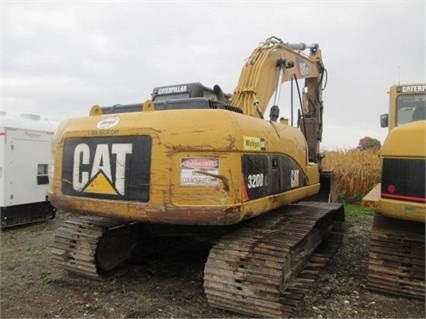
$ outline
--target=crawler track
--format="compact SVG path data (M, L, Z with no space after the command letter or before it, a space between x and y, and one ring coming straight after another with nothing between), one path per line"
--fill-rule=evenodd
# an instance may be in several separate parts
M100 279L100 274L104 271L110 270L128 258L133 245L133 238L129 226L119 221L93 216L79 216L68 220L60 227L56 230L52 246L52 252L54 260L64 269L77 274L96 279Z
M270 317L289 316L312 285L323 268L341 244L344 213L342 205L316 202L302 202L259 217L221 238L211 250L205 267L204 286L207 299L212 306L251 316ZM92 278L99 279L104 272L114 268L130 256L133 248L137 242L133 225L94 216L78 216L67 221L56 231L52 249L54 260L68 271Z
M224 309L250 316L269 317L281 317L290 315L295 307L309 289L327 262L333 255L340 245L342 240L342 229L341 224L344 219L343 205L322 203L303 202L296 205L292 205L281 210L256 219L244 227L235 232L223 237L212 249L205 267L204 282L205 293L210 304L215 307Z
M425 298L425 229L424 223L417 223L389 218L376 214L374 220L371 235L369 255L368 285L369 289L394 295L414 298L424 300Z
M19 205L7 207L1 207L1 230L11 227L27 224L41 222L50 220L55 218L56 214L55 208L48 202L42 202L38 203L35 203Z

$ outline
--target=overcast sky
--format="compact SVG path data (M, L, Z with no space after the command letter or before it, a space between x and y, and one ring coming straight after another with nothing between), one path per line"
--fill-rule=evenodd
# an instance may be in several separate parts
M271 36L279 37L285 42L319 43L328 73L328 84L324 93L324 127L323 146L328 149L355 147L364 135L383 140L388 130L379 127L379 115L387 112L388 98L387 91L392 84L400 82L426 82L425 39L426 17L425 1L179 1L12 1L2 0L1 5L1 106L2 110L15 113L34 113L59 121L69 117L88 115L91 105L97 104L102 106L142 102L149 98L153 87L188 82L200 82L207 86L220 85L225 92L233 93L245 60L259 43ZM281 94L280 106L289 105L289 99Z

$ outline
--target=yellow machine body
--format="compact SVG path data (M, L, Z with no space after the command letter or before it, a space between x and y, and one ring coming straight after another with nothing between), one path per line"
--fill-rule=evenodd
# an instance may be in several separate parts
M411 188L415 188L415 192L406 194L398 194L395 185L389 178L387 184L382 186L381 197L378 204L377 212L389 217L420 222L425 222L426 214L425 194L424 192L426 156L426 121L418 121L397 127L390 132L384 143L381 154L385 165L384 170L391 169L390 165L386 165L386 161L392 161L397 165L401 165L402 161L407 161L412 164L407 168L404 162L398 174L404 174L401 169L405 168L406 180L409 185L401 184L400 187Z
M375 211L370 237L368 269L368 285L369 289L383 293L425 300L425 235L426 201L425 187L426 181L426 85L422 84L392 85L390 92L389 114L385 114L381 116L382 127L389 126L389 132L381 151L382 165L381 182L363 198L363 205Z
M382 127L389 126L389 133L385 140L381 151L382 163L382 180L363 200L364 206L368 207L385 216L406 220L421 222L425 222L426 215L425 182L426 150L426 121L425 117L426 99L426 84L406 84L404 85L394 85L390 88L389 97L389 114L382 115Z
M70 120L62 124L57 133L55 143L56 152L54 178L50 198L56 207L82 213L88 212L98 215L134 221L146 221L164 223L205 224L231 224L315 194L320 189L318 164L308 163L307 143L299 129L284 124L267 121L224 110L184 110L154 111L105 115L98 115ZM131 186L132 171L122 174L118 173L120 165L127 165L139 145L132 141L132 137L144 137L152 147L147 153L136 154L144 158L149 178L143 179L146 194L143 200L128 199L126 194ZM72 162L64 161L64 155L70 155L66 146L68 142L74 143ZM114 145L127 145L127 152L124 157L113 151ZM65 176L64 165L71 164L73 172ZM102 128L102 123L115 123L107 128ZM264 189L260 195L255 192Z
M115 112L115 107L104 108L97 106L91 107L90 116L67 120L59 126L54 142L55 156L53 179L48 197L57 208L84 214L90 214L130 221L141 221L161 223L220 225L233 224L314 195L320 190L320 160L319 145L322 133L322 85L324 70L318 45L285 44L279 39L272 37L255 49L245 64L233 95L225 95L216 85L214 90L198 87L204 98L192 96L196 90L190 85L178 85L154 89L153 100ZM305 79L301 109L298 121L300 128L287 125L286 119L278 120L278 110L270 121L264 119L263 115L274 92L278 101L280 85L285 81ZM306 48L310 49L309 56L302 52Z

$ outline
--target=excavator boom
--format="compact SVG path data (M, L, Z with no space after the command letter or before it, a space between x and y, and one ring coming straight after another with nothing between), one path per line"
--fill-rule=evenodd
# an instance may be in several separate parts
M278 104L281 83L305 79L305 87L303 91L303 99L299 115L298 124L307 141L309 150L309 161L318 162L321 158L319 144L322 139L322 118L323 104L322 97L323 83L326 70L322 62L322 55L318 44L307 45L303 43L297 44L284 43L281 39L271 37L257 47L245 63L238 82L231 99L231 104L238 106L248 115L263 118L263 114L266 110L273 95L275 92L274 103L271 110L271 120L276 121L279 113ZM301 52L308 49L310 54Z

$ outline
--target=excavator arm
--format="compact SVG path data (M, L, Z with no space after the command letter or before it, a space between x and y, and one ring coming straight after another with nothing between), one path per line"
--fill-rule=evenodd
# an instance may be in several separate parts
M275 122L279 117L278 103L281 84L293 80L305 79L305 86L301 97L302 105L299 115L298 124L306 138L309 150L309 158L310 162L316 162L320 159L319 144L322 138L322 94L325 69L321 59L321 52L317 44L307 45L302 43L298 44L288 44L275 37L271 37L257 47L248 59L243 68L236 88L231 99L231 104L240 107L245 114L255 117L263 118L263 114L267 108L273 94L275 93L274 104L271 109L270 120ZM310 49L309 55L301 52Z

